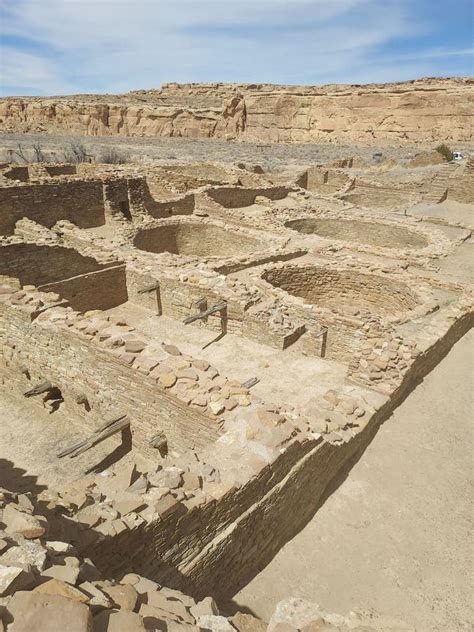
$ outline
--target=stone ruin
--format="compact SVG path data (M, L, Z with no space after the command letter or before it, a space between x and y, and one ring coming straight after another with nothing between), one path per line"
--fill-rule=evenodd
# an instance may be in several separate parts
M66 629L72 632L196 629L235 632L310 630L414 630L411 626L371 612L335 614L298 599L281 601L269 623L225 609L231 598L311 519L330 484L367 445L382 422L471 326L474 319L472 286L447 263L470 234L473 226L409 212L418 205L473 202L473 158L460 165L438 165L428 171L406 168L404 182L351 160L278 174L216 164L147 166L82 164L2 165L0 172L0 385L36 419L21 429L26 442L39 442L42 458L51 465L55 483L41 484L6 458L0 459L4 489L0 490L0 629L16 632Z

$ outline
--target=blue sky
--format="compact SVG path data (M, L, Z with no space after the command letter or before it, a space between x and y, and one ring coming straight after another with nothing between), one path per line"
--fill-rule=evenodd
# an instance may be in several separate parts
M266 82L295 84L362 83L396 81L427 76L473 76L473 0L0 0L0 93L4 95L52 95L92 92L117 92L156 87L165 82Z

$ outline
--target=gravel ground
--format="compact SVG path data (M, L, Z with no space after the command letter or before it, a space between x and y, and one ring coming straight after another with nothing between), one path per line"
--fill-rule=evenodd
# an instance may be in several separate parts
M38 143L47 156L56 161L64 161L64 155L71 143L82 143L89 154L96 159L105 151L113 147L133 161L139 162L148 160L213 162L258 164L268 171L275 171L294 165L303 165L356 156L371 160L374 153L381 152L386 158L403 159L413 156L424 148L417 146L408 146L401 148L391 146L369 147L352 145L312 144L259 144L218 140L148 137L83 137L37 134L2 134L0 138L0 161L7 162L12 161L10 150L17 150L20 143L29 161L34 159L33 144ZM24 162L17 156L13 156L14 162Z

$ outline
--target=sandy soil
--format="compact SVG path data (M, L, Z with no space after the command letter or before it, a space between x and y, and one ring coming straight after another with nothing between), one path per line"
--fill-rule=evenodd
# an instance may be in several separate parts
M399 148L389 145L371 147L356 145L302 143L298 144L267 144L243 142L232 142L214 139L198 139L151 137L79 137L50 134L0 134L0 161L9 161L13 158L9 150L16 151L20 143L25 156L34 161L33 143L39 143L44 153L51 159L57 161L65 161L64 153L70 153L70 143L81 143L86 149L88 154L98 161L105 150L114 147L117 151L135 162L143 160L184 161L213 161L233 163L241 161L251 164L259 164L267 170L280 169L293 165L302 165L358 155L371 162L374 152L382 152L385 157L398 159L411 158L424 147L417 145Z
M122 456L122 441L120 436L111 437L74 459L67 458L57 459L57 453L88 435L63 404L52 415L38 402L34 403L14 393L5 386L0 386L0 487L4 486L8 489L22 492L31 491L38 491L45 486L54 488L82 477L89 471L102 471L114 463ZM28 432L17 432L20 426ZM96 424L91 423L91 432Z
M249 608L263 618L268 618L279 600L289 595L309 599L330 610L344 612L357 608L373 608L400 618L416 626L417 632L452 632L472 630L474 607L472 596L474 563L472 541L473 434L472 423L474 408L474 331L470 331L386 422L346 479L327 501L306 528L280 551L271 564L234 598L236 603Z

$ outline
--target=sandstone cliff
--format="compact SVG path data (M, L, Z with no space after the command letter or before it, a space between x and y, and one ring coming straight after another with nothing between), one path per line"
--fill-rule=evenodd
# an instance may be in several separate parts
M415 142L431 143L444 141L467 142L473 140L474 79L452 78L448 79L422 79L408 82L387 84L309 86L283 86L264 84L168 84L157 90L131 92L123 95L82 95L62 97L9 97L0 99L0 132L40 132L100 136L105 135L186 137L199 138L231 138L259 142L354 142L367 143L384 141L392 143Z

